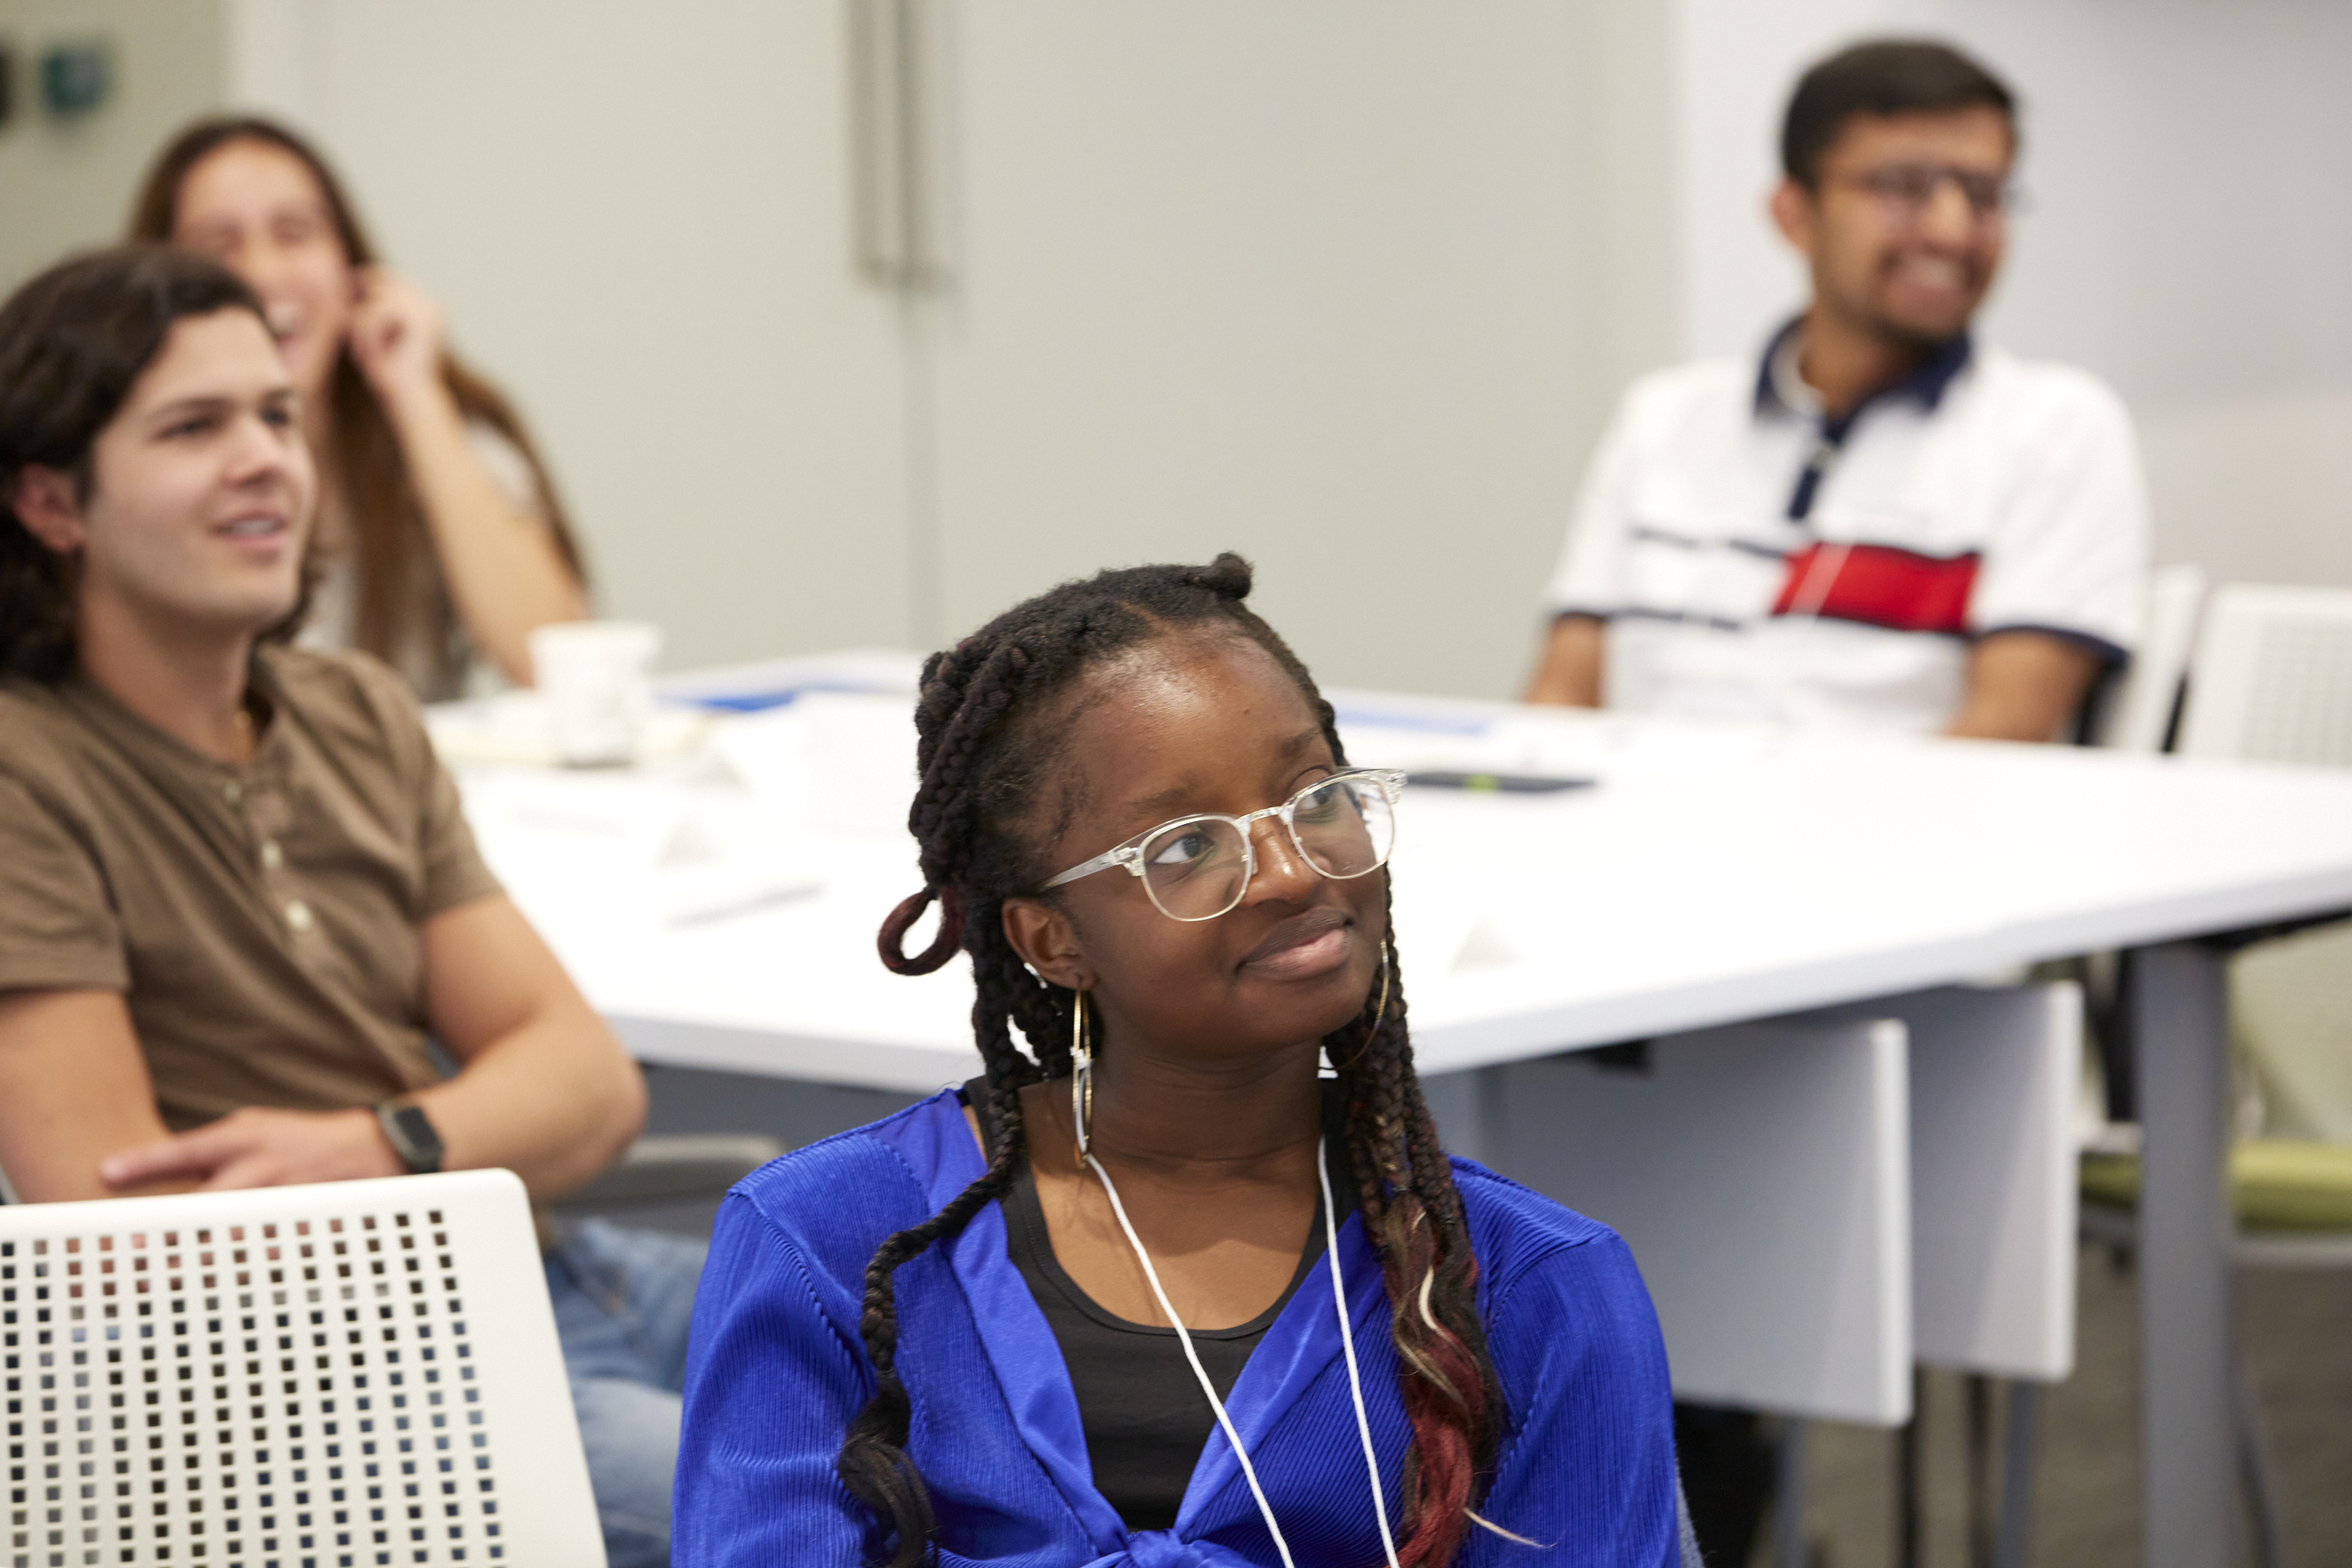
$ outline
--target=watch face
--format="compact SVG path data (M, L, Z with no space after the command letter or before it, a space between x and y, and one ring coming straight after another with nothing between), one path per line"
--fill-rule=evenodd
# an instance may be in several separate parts
M403 1105L392 1109L389 1115L390 1128L396 1151L412 1173L436 1172L440 1169L443 1146L429 1119L421 1108L412 1105Z

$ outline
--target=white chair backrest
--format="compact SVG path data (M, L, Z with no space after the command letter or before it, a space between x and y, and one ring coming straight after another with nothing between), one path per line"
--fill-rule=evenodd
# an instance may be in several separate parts
M194 1568L355 1568L422 1563L564 1568L606 1562L526 1199L511 1173L487 1171L252 1191L0 1207L0 1385L5 1385L8 1518L0 1561L7 1568L131 1564Z
M2211 595L2194 658L2179 748L2186 754L2352 767L2352 589L2229 584Z
M2150 581L2142 642L2108 700L2097 728L2096 743L2112 749L2147 753L2160 752L2191 657L2198 617L2207 589L2203 568L2191 563L2158 568Z

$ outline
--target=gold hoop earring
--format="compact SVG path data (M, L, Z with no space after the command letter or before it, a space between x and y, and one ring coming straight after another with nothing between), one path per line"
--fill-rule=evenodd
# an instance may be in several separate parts
M1074 992L1071 1056L1072 1065L1072 1109L1075 1142L1075 1164L1079 1171L1084 1172L1089 1152L1092 1096L1092 1054L1089 1045L1087 1020L1087 997L1085 992Z

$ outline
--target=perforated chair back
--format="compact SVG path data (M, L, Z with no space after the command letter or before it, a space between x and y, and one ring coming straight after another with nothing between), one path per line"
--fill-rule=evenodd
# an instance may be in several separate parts
M7 1521L0 1563L9 1568L169 1565L173 1568L389 1568L390 1564L598 1568L606 1562L526 1197L512 1173L485 1171L253 1191L0 1207L0 1383L5 1385Z
M2352 767L2352 590L2231 584L2213 593L2192 664L2179 749L2187 754Z
M2107 701L2096 728L2096 743L2112 749L2148 753L2162 752L2190 661L2199 615L2205 597L2207 582L2203 569L2194 564L2177 564L2158 569L2150 579L2145 625L2140 645Z

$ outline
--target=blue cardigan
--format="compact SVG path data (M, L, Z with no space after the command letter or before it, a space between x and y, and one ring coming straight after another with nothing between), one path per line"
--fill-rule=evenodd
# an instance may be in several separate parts
M877 1552L881 1529L835 1477L843 1432L875 1384L858 1331L863 1270L884 1237L929 1217L983 1171L957 1096L946 1091L888 1119L800 1150L744 1179L722 1206L696 1304L687 1370L672 1561L679 1568L863 1563ZM1480 1266L1478 1296L1508 1415L1480 1515L1539 1546L1520 1545L1473 1525L1457 1564L1669 1568L1678 1561L1677 1501L1666 1360L1653 1309L1629 1253L1614 1233L1473 1163L1453 1162ZM908 1450L931 1490L941 1568L1278 1568L1278 1556L1223 1434L1211 1433L1172 1531L1129 1532L1092 1485L1077 1406L1052 1331L1008 1254L1001 1208L989 1205L964 1229L898 1269L898 1365L913 1403ZM1318 1265L1252 1352L1227 1404L1299 1568L1370 1568L1382 1560L1326 1266ZM1337 1237L1362 1382L1392 1521L1408 1438L1380 1271L1359 1216L1349 1215Z

